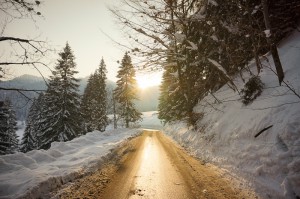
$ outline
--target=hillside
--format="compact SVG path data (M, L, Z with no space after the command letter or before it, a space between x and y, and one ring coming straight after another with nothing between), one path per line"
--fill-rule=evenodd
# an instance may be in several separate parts
M188 127L182 122L173 123L166 126L164 131L178 142L190 150L192 154L207 162L212 162L241 176L248 180L251 186L265 198L300 198L300 98L293 93L296 92L299 96L300 90L300 69L299 65L300 61L299 53L300 45L300 32L293 32L279 47L279 52L285 73L285 77L283 85L279 87L277 76L271 71L269 67L274 68L273 61L270 55L260 58L264 67L260 75L261 79L264 84L264 88L262 94L252 103L246 106L241 102L240 95L225 85L213 94L222 103L217 103L214 97L209 95L199 102L193 110L204 118L198 120L196 130ZM244 86L244 83L240 77L235 77L234 82L240 91ZM244 71L243 75L246 80L249 79L249 73ZM254 62L250 68L256 75ZM261 131L261 135L256 135Z
M15 91L8 91L0 90L0 100L4 100L6 98L10 98L14 106L18 120L25 120L31 103L28 99L29 98L31 99L37 97L38 93L36 92L26 92L24 93L28 98L23 95ZM43 78L35 76L29 75L22 75L11 80L7 81L0 82L0 87L11 88L33 89L40 90L46 90L46 84ZM137 108L141 111L153 111L157 110L159 93L159 86L155 86L151 87L139 90L138 96L139 100L136 102ZM87 84L88 76L84 78L80 78L79 89L79 93L82 95ZM108 90L114 89L116 85L113 81L107 79L107 86Z

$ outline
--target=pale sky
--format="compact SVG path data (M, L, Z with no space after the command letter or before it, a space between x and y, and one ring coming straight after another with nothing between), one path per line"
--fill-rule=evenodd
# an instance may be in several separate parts
M116 81L116 76L119 65L117 61L122 59L126 49L119 47L100 31L101 28L107 34L115 40L122 43L126 43L123 37L119 27L106 5L117 5L119 0L48 0L43 2L39 9L43 17L35 17L36 23L29 19L23 20L15 20L8 24L4 32L3 36L14 36L24 38L33 38L37 37L40 40L47 40L59 53L68 41L76 57L77 69L79 73L77 77L85 77L93 73L98 66L102 56L107 66L108 74L108 79ZM37 71L28 66L23 66L22 70L19 66L11 68L13 75L18 76L25 73L38 75ZM57 53L50 57L52 69L58 57ZM49 75L49 72L46 68L42 73ZM155 78L159 78L157 75Z

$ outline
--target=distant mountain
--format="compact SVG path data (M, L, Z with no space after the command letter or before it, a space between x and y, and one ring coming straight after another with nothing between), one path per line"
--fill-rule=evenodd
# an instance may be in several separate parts
M16 112L17 119L20 120L25 120L27 116L27 114L32 103L33 102L29 99L33 99L38 96L38 92L23 92L23 94L20 93L16 91L10 91L0 90L0 99L1 101L6 99L7 97L11 100L13 105ZM41 77L34 76L32 75L27 75L27 74L15 78L11 80L5 81L0 82L0 87L9 88L19 88L23 89L42 90L46 90L47 86L45 80ZM89 77L84 77L86 78L80 78L79 87L79 93L82 94L87 84L88 78ZM107 83L107 87L111 88L116 84L108 79ZM46 81L48 81L47 78Z
M16 116L18 120L25 120L26 117L30 106L31 106L32 102L30 99L32 99L38 96L38 92L26 92L20 93L16 91L12 91L0 90L0 100L2 101L8 98L12 101L12 104L16 113ZM28 89L41 90L45 90L46 86L45 82L42 77L38 77L30 75L22 75L24 76L17 77L11 80L5 81L0 82L0 86L6 88L13 88Z
M46 88L46 84L43 78L31 75L27 75L27 74L15 78L11 80L0 82L1 87L10 88L17 88L28 89L45 90Z
M26 74L15 78L11 80L0 82L1 87L10 88L16 88L29 89L44 90L47 88L46 85L45 80L47 81L49 80L47 79L44 80L42 77L39 77L31 75ZM87 84L89 76L84 78L79 78L80 82L79 83L79 93L82 95ZM115 83L113 81L109 80L107 80L107 86L110 87L114 87Z
M32 103L33 102L28 99L32 99L38 96L38 92L25 92L22 94L16 91L10 91L0 90L0 100L5 100L7 97L11 100L16 112L17 118L19 120L25 120L27 116L28 111ZM11 80L7 81L0 82L0 87L11 88L33 89L38 90L46 90L46 85L45 80L41 77L34 76L30 75L22 75ZM158 103L159 89L158 85L153 87L150 87L139 91L138 96L140 100L136 102L137 108L141 111L152 111L157 110ZM87 84L89 76L84 78L80 78L79 87L79 93L82 95ZM112 90L116 87L116 83L110 80L107 80L107 84L108 90Z

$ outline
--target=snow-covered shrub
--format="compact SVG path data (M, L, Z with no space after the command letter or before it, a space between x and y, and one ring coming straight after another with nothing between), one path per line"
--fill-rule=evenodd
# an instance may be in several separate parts
M261 95L264 85L259 76L254 76L249 79L249 80L245 85L241 92L242 98L242 100L243 104L247 105L253 101L259 96Z

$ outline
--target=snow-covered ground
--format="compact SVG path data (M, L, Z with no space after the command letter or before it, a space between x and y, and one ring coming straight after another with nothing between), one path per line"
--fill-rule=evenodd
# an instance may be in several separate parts
M116 130L108 130L102 133L97 131L92 132L68 142L54 142L49 150L34 150L27 153L16 153L16 154L0 156L0 198L17 198L21 197L34 198L39 198L54 188L73 180L90 171L94 170L103 162L103 158L110 154L112 149L114 148L123 141L132 136L141 132L139 129L118 129Z
M279 86L277 78L271 70L265 67L260 75L265 87L262 94L251 104L247 106L242 104L238 93L234 92L227 85L218 90L215 95L219 99L224 102L219 104L215 103L215 99L210 95L200 102L195 108L195 112L204 114L203 119L198 122L198 130L189 129L184 123L173 123L165 127L164 131L179 143L185 146L194 154L200 158L214 163L241 175L248 179L251 185L265 198L300 198L300 99L285 85ZM285 82L300 95L300 32L295 32L286 39L279 47L279 52L285 74ZM240 91L244 85L240 77L236 77L234 81ZM264 65L271 65L274 70L272 58L267 54L270 64L262 58ZM256 138L254 136L263 129L272 125L274 125ZM256 68L253 63L251 68L254 74L256 74ZM244 78L249 79L249 72L244 72ZM213 107L209 105L213 103Z
M68 142L54 142L49 150L36 150L26 153L18 153L10 155L0 156L0 198L17 198L21 197L38 198L42 196L55 188L75 179L90 171L92 171L101 165L103 158L110 154L112 149L125 140L130 137L141 132L141 129L126 129L122 128L115 130L114 131L111 124L105 132L94 131ZM143 121L138 125L142 128L150 128L161 129L162 127L160 121L157 117L157 111L153 111L151 112L143 112ZM20 141L23 136L25 127L24 122L18 121L18 128L17 132Z

